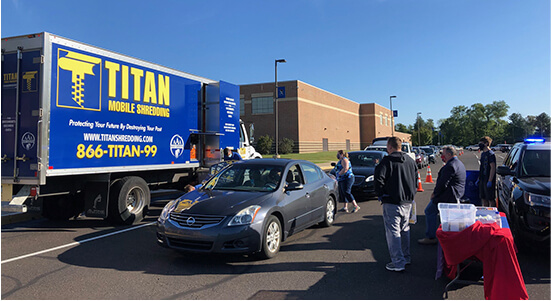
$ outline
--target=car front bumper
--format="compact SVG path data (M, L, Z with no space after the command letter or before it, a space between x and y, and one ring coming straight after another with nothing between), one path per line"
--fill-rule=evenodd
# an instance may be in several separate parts
M230 219L226 217L218 224L200 228L192 228L184 227L169 218L163 221L157 220L157 241L161 246L174 249L191 252L210 253L251 253L258 252L261 248L261 223L255 223L251 225L241 226L226 226Z
M550 212L549 208L537 207L528 207L526 211L519 213L520 219L520 234L524 238L533 242L540 243L545 246L549 248L550 236Z
M374 181L369 181L371 182L364 182L358 185L353 185L351 190L352 194L356 197L359 196L366 197L375 196L376 194L375 190Z

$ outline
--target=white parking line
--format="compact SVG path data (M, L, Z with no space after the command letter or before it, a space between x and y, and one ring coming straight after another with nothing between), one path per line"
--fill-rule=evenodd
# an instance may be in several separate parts
M88 242L103 238L130 231L149 226L156 224L156 222L152 222L150 223L141 225L110 233L87 239L56 247L45 250L40 251L25 255L5 260L0 263L1 264L7 263L19 260L26 258L31 257L50 252L61 249L79 245Z

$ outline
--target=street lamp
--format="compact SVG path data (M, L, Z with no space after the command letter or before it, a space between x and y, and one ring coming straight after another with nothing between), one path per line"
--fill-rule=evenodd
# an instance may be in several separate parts
M417 124L418 130L417 128L418 134L418 146L421 146L420 141L420 133L419 118L422 113L423 112L418 112L417 115Z
M286 59L278 59L276 60L275 61L275 86L274 95L275 119L275 158L279 158L278 149L278 105L277 101L278 97L278 93L277 72L277 64L280 63L286 63Z
M397 97L395 96L390 96L390 102L391 118L392 133L392 137L394 137L394 114L392 108L392 99Z

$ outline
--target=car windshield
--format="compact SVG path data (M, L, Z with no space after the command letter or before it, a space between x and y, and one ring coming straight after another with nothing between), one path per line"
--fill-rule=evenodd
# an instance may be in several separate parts
M265 192L274 191L279 184L281 179L282 170L283 170L281 166L266 166L239 164L235 164L224 169L205 184L202 188L209 190L225 190L248 191L263 191Z
M428 154L432 154L433 152L432 148L426 147L428 148L421 148L424 152Z
M348 155L352 166L354 166L375 167L377 163L378 164L381 159L381 156L377 154L354 153L353 153L352 153Z
M526 177L550 177L550 168L549 170L550 162L550 150L526 150L524 157L522 161L521 170L521 176Z

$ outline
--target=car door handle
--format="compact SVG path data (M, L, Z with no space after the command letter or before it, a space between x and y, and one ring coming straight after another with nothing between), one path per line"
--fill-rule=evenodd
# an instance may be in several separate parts
M308 193L306 193L305 197L308 198L310 198L312 196Z

